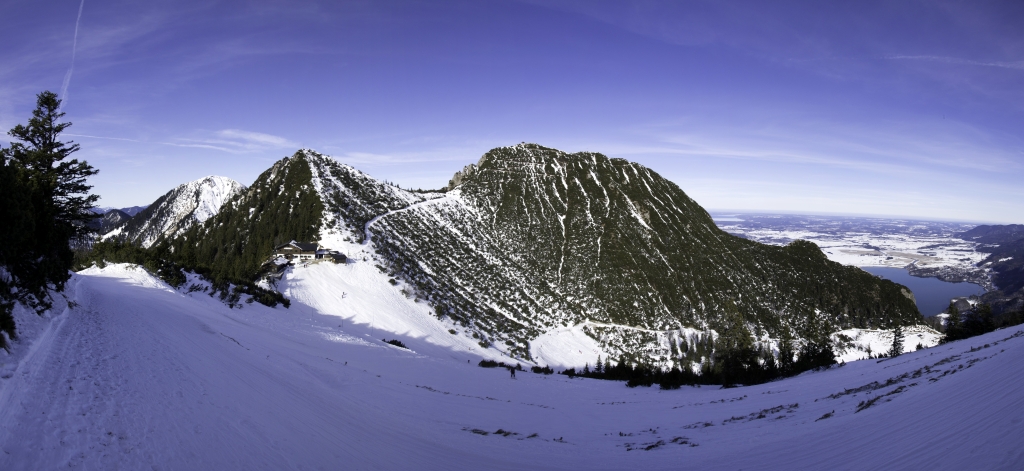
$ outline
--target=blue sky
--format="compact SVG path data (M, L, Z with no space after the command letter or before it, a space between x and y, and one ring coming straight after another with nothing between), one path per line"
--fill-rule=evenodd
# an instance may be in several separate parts
M510 1L422 2L145 2L85 0L75 38L80 1L0 2L0 130L26 121L40 90L64 91L70 137L83 146L79 154L102 172L92 180L104 206L145 205L178 184L215 173L249 184L273 162L303 146L316 149L378 177L407 187L438 188L456 171L494 147L530 141L568 151L589 150L642 163L670 179L708 209L886 215L988 222L1024 223L1024 2L703 2Z

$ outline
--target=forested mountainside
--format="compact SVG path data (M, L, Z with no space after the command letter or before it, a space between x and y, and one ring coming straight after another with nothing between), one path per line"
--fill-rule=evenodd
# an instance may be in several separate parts
M242 185L226 177L209 176L201 179L180 185L159 198L121 226L104 235L102 239L135 244L147 248L164 239L174 238L196 224L206 220L218 212L222 204L243 189Z
M886 327L917 322L920 318L911 294L903 287L854 268L829 261L813 243L799 241L784 247L769 246L733 236L719 230L705 211L674 184L641 165L595 153L567 153L531 144L494 149L453 178L445 197L379 219L371 228L379 253L435 305L439 314L475 326L517 354L526 355L529 341L553 327L595 322L585 331L614 350L634 353L661 346L666 355L684 355L692 349L687 340L655 334L687 327L722 331L751 328L754 337L779 337L786 331L800 338L819 337L839 327Z
M102 213L102 216L90 222L89 226L100 235L105 234L118 227L123 224L131 218L129 214L117 209L112 209Z
M993 311L997 314L1024 309L1024 225L1013 224L1009 225L982 225L957 235L962 239L978 242L977 251L991 254L978 265L990 269L993 283L997 289L984 295L981 301L992 304Z
M312 176L308 162L297 155L296 157L283 159L261 174L253 184L223 204L218 213L200 225L196 225L176 237L160 245L167 245L186 266L209 269L216 279L253 279L260 267L268 258L276 245L293 240L305 241L318 239L323 215L323 205L312 183Z
M980 244L999 245L1024 239L1024 225L1018 224L1011 224L1009 225L980 225L962 233L956 234L959 238L976 242Z
M241 279L252 278L271 253L275 246L292 240L315 241L321 238L321 229L344 232L349 241L363 241L365 224L375 216L424 200L423 196L408 192L378 181L351 167L309 151L300 151L293 156L283 159L259 176L251 186L228 202L216 216L169 242L174 252L184 259L185 265L208 268L216 278Z
M528 359L530 342L552 329L586 323L584 332L626 356L686 358L697 354L692 343L708 339L683 336L685 328L767 337L821 338L841 327L884 327L917 322L920 318L910 293L899 285L828 260L813 243L797 242L785 247L768 246L726 234L715 226L708 213L676 186L643 166L593 153L570 154L536 145L526 144L495 149L457 175L444 192L418 193L402 190L307 149L278 162L223 207L219 214L168 242L186 266L203 266L219 277L246 278L257 272L275 245L292 240L334 240L356 245L367 240L381 267L415 288L415 295L433 305L438 316L447 317L467 327L483 342Z

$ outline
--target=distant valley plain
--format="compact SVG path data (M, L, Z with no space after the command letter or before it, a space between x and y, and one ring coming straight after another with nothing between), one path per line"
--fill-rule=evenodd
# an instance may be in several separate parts
M958 238L958 234L971 229L978 225L964 222L930 221L885 218L725 212L711 212L712 216L719 227L729 233L767 244L782 245L801 239L813 242L819 246L829 259L847 265L858 266L873 274L908 286L915 294L921 314L927 317L939 314L951 298L979 294L994 289L988 269L976 266L990 254L976 251L977 243Z

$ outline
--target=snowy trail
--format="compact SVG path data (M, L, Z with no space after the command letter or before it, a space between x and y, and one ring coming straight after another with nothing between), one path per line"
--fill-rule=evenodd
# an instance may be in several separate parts
M416 353L368 341L362 324L336 328L336 318L297 303L290 309L272 309L254 304L233 310L205 295L178 294L141 271L120 267L89 271L73 279L77 308L67 311L11 378L0 383L0 469L399 469L945 469L1023 469L1024 459L1024 326L881 361L862 361L769 384L725 390L710 387L663 391L653 388L626 389L622 383L520 373L514 381L505 370L479 368L449 355Z
M370 228L373 225L381 219L394 214L409 211L424 206L452 200L451 196L446 194L445 196L426 200L412 204L403 208L395 210L376 216L367 222L364 227L364 238L362 245L368 245L372 239L373 234Z
M189 312L197 302L166 291L135 286L126 290L122 279L84 277L79 286L80 309L73 311L57 331L49 351L37 356L24 373L33 375L28 387L11 396L3 408L12 412L0 427L0 441L3 445L2 469L48 469L68 467L139 469L153 467L172 469L278 469L332 467L361 455L366 444L359 429L364 420L337 390L359 380L343 376L320 382L316 366L303 364L310 359L284 348L266 349L246 336L249 330L227 317L204 319ZM409 438L396 434L388 439L401 440ZM221 329L234 327L229 335Z

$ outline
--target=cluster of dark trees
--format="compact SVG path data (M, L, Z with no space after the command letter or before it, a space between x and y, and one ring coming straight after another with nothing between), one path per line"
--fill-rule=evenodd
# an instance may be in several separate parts
M1006 312L997 316L993 314L990 304L981 304L968 311L961 313L953 301L947 309L948 316L942 343L964 339L991 332L997 329L1024 323L1024 316L1021 311Z
M409 348L404 344L404 343L399 340L395 339L389 340L382 339L382 341L386 343L400 348L407 349Z
M699 371L676 367L666 370L642 364L634 364L621 357L614 365L607 357L603 360L599 357L593 368L588 364L581 370L570 368L560 373L570 376L622 381L629 387L660 385L661 389L676 389L683 385L722 385L727 387L758 384L798 374L813 369L830 366L837 363L828 337L819 336L817 341L804 342L798 351L794 351L792 338L782 338L777 358L770 350L755 348L751 339L741 326L733 326L716 342L713 361L704 363ZM1024 315L1018 311L993 316L991 306L984 304L962 314L952 302L948 310L950 314L943 342L963 339L993 331L999 328L1024 323ZM895 357L903 353L905 338L902 325L896 324L890 350L877 357Z
M503 362L497 362L493 360L481 360L478 364L478 366L486 368L499 368L514 369L520 371L524 371L524 370L521 364L510 365Z
M41 313L52 306L50 292L63 290L74 260L73 247L84 244L90 233L89 223L99 216L91 211L99 196L88 194L92 187L85 182L98 172L86 162L69 157L80 149L76 143L61 141L59 135L72 124L61 120L60 101L55 93L47 91L37 95L37 105L27 125L17 125L7 133L14 138L9 147L0 148L0 329L13 339L17 336L11 308L19 301ZM6 348L6 339L0 334L0 348Z
M158 245L148 249L133 244L114 241L95 242L89 249L78 251L75 262L76 268L84 268L93 264L103 267L105 263L133 263L141 266L175 288L181 287L187 280L186 272L193 273L210 284L208 291L209 296L217 296L229 306L233 307L243 302L257 302L271 307L281 304L288 308L291 302L279 292L262 288L250 279L224 276L219 276L206 266L200 265L189 265L186 259L176 255L165 245ZM193 290L200 287L188 287Z
M631 363L623 357L613 366L607 357L602 364L600 357L593 370L587 364L581 372L574 369L565 370L562 374L592 378L625 381L628 387L660 385L661 389L676 389L683 385L721 385L725 387L759 384L785 377L796 375L809 370L826 367L836 364L828 324L822 319L812 316L802 332L804 339L797 350L797 343L788 329L783 329L777 357L770 349L757 346L743 316L735 311L727 311L723 317L723 327L718 338L713 340L711 349L714 353L709 361L703 362L699 373L687 367L674 367L667 371L662 369L643 364Z
M698 373L688 368L680 369L676 367L666 371L662 369L641 364L631 364L622 358L614 365L607 358L603 361L599 358L592 370L588 364L581 370L571 368L561 372L571 377L576 376L599 379L625 381L628 387L660 385L661 389L677 389L684 385L722 385L726 387L759 384L785 377L797 375L805 371L837 364L830 340L806 341L798 351L793 351L793 339L783 339L778 358L769 350L756 348L750 345L740 347L723 345L716 350L714 361L704 363Z

